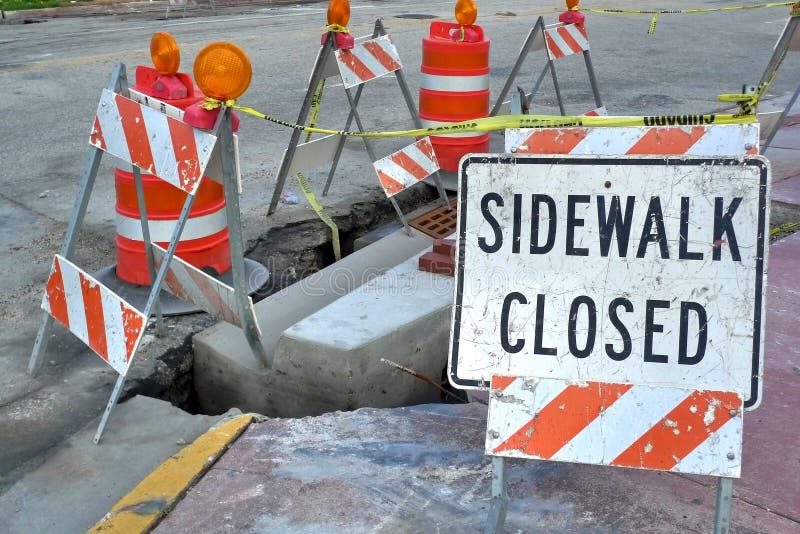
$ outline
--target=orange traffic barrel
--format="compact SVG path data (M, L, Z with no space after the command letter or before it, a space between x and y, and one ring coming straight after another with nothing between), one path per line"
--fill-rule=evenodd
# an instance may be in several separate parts
M223 185L205 177L200 185L176 250L176 255L199 269L210 268L222 275L231 268L230 248ZM127 282L140 285L150 285L141 223L133 173L116 168L115 173L117 227L116 236L117 277ZM143 174L142 178L149 232L151 241L166 249L188 194L153 175Z
M476 25L463 27L455 23L436 21L430 25L430 35L423 38L421 76L419 95L419 115L425 127L457 122L489 116L489 53L490 41L485 39L482 28ZM441 168L448 171L458 171L458 163L462 156L469 153L489 151L489 133L461 133L431 136L431 141Z
M199 269L210 268L220 274L227 272L231 267L229 240L223 185L204 177L196 193L193 205L176 249L176 255ZM118 279L131 283L146 286L150 285L140 217L133 174L115 167L117 229L115 238L117 263L116 272ZM166 249L186 199L186 193L154 175L142 173L142 178L150 240ZM183 110L204 98L188 74L177 72L172 75L162 75L154 68L147 66L138 66L136 70L136 84L131 89Z

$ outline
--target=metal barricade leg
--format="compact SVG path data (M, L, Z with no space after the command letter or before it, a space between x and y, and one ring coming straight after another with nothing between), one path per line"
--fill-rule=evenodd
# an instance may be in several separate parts
M781 114L776 125L769 134L768 137L763 144L760 151L762 155L764 154L771 144L774 138L791 109L794 105L800 94L800 87L799 85L791 98L786 107Z
M489 513L485 530L485 534L498 534L504 532L505 519L506 515L508 500L506 481L506 467L505 458L500 456L492 456L492 482L491 486L492 496Z
M169 267L169 263L174 255L176 249L187 220L190 211L195 199L195 195L188 195L178 220L172 234L169 245L160 268L153 282L143 313L145 317L149 318L151 314ZM116 403L125 380L125 375L120 375L113 391L94 438L94 443L98 444L113 408Z
M730 524L731 516L733 479L730 478L718 477L718 485L714 526L714 534L730 534Z
M540 16L536 23L529 33L521 48L520 52L508 78L497 99L489 115L496 116L499 111L515 80L518 75L524 61L531 50L538 33L543 31L544 25L543 18Z
M594 71L592 62L589 50L584 50L583 53L584 58L591 87L593 92L596 108L600 108L603 106L602 102L596 77Z
M245 336L256 359L262 367L269 368L271 364L262 343L259 329L248 299L243 252L244 250L240 214L239 194L235 178L235 151L233 143L233 138L230 108L226 108L220 112L224 117L218 131L221 146L222 166L229 232L233 280L236 301L240 311Z
M320 80L323 76L323 72L334 45L334 37L329 33L325 43L320 51L309 82L309 88L300 110L296 124L300 125L304 124L308 116L316 87ZM289 145L284 156L276 179L277 183L268 209L268 215L273 214L276 208L284 187L288 174L289 169L302 133L301 129L293 129Z
M77 235L83 223L84 218L94 185L103 152L100 148L89 148L79 191L77 195L61 249L60 255L71 261L75 249ZM42 357L47 348L49 332L53 323L53 318L47 312L43 312L28 367L28 373L32 376L36 376L41 368ZM121 63L116 65L112 73L107 86L109 90L114 91L118 88L121 76L125 76L125 66Z
M560 91L560 87L558 81L554 62L552 59L548 59L548 64L551 74L558 103L561 116L565 116L566 114L564 105Z

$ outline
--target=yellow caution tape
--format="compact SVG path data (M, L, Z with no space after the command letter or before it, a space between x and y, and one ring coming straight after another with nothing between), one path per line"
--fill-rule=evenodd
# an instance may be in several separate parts
M662 14L697 14L702 13L760 9L792 6L794 10L797 2L792 1L788 2L775 2L749 5L714 8L667 9L643 10L613 9L591 8L581 9L581 11L608 14L653 14L657 15Z
M784 234L792 233L800 228L800 222L794 222L778 226L770 230L770 236L775 237L773 236Z
M232 108L282 126L311 133L369 138L414 137L455 133L484 132L517 128L588 127L660 126L674 126L724 124L746 124L756 122L756 116L751 114L702 114L639 116L566 116L548 115L512 115L488 117L410 130L359 132L318 128L290 123L259 112L251 108L236 105Z
M310 184L302 172L296 173L296 179L305 197L309 204L321 220L330 228L332 235L332 242L335 260L339 261L341 257L340 239L339 234L338 227L335 222L327 213L315 194ZM317 119L321 102L322 93L324 88L325 78L323 78L319 81L312 99L312 111L309 121L309 125L313 127ZM305 142L309 142L313 132L307 131Z
M326 26L326 32L343 33L350 33L348 28L340 25L338 24L330 24Z
M630 15L653 14L648 31L648 35L654 34L657 22L658 15L665 14L698 14L716 12L721 12L770 8L791 6L790 16L794 17L800 15L800 5L796 2L772 2L759 4L713 8L668 9L644 10L614 9L590 8L581 10L588 12L605 14Z
M269 116L254 109L206 97L206 102L202 105L207 109L213 109L224 104L242 112L271 122L275 124L313 134L333 135L368 138L415 137L456 133L486 132L516 128L611 127L652 126L682 126L724 124L747 124L756 122L757 118L752 112L732 114L698 114L635 116L569 116L547 115L506 115L481 118L423 128L407 130L360 132L328 129L299 125ZM757 103L759 93L752 95L743 95ZM777 67L770 80L776 75ZM766 81L762 86L769 86Z

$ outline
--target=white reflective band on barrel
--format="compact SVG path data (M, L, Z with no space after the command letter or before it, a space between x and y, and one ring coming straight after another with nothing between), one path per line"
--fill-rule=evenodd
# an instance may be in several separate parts
M181 236L181 241L197 239L208 237L224 230L228 226L224 206L217 211L204 216L188 218ZM117 234L128 239L139 241L143 241L142 229L140 219L126 217L117 213ZM148 219L151 242L170 242L177 220L158 220Z
M475 137L482 136L488 134L488 132L469 132L465 133L445 134L428 134L434 137L446 137L457 138L455 137L464 138ZM450 124L449 122L433 121L421 119L422 124L424 128L429 128L444 125ZM458 121L452 121L453 123Z
M420 87L428 90L452 92L459 92L480 91L489 89L489 75L465 76L444 76L422 73L421 78Z

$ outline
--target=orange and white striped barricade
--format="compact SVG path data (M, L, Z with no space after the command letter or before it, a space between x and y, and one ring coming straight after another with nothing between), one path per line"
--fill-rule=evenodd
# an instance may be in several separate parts
M395 195L420 182L439 171L439 165L434 148L429 137L425 137L407 146L396 152L377 161L373 165L382 188L401 217L407 231L410 231L401 210L394 198Z
M60 253L55 259L42 304L45 309L29 364L29 373L35 374L40 367L54 317L116 370L119 375L94 439L95 443L99 441L110 414L121 392L128 369L149 317L154 310L159 317L158 296L165 279L177 279L176 270L170 267L204 172L215 150L219 151L230 233L232 273L237 316L256 359L265 367L270 366L246 289L238 191L235 176L235 160L230 108L223 109L212 132L197 129L156 109L127 98L128 90L124 64L119 64L113 71L108 87L103 91L89 140L91 146L80 188ZM144 309L139 311L70 262L103 152L107 152L132 165L150 276L153 282ZM174 227L166 250L160 249L158 272L155 267L141 176L142 169L187 192L186 200ZM224 286L210 277L202 282L205 289ZM226 310L213 308L209 311L225 316ZM231 294L220 289L217 294Z
M548 71L551 75L558 104L561 115L566 115L565 106L562 97L554 62L579 53L583 55L589 81L593 94L596 107L586 115L605 115L606 111L602 101L591 58L588 34L584 23L560 23L545 25L543 17L539 17L524 41L517 59L489 115L492 116L509 113L509 102L505 100L522 68L524 61L532 51L545 49L546 53L546 63L529 93L525 92L525 101L522 109L527 109L533 96L537 93Z
M386 33L382 21L377 19L372 35L356 39L352 49L345 50L337 48L335 34L329 31L319 52L310 76L309 85L296 124L306 124L312 108L318 109L326 78L337 76L341 78L350 108L343 130L349 130L354 119L359 133L364 131L363 124L357 109L366 82L394 73L415 128L423 128L413 97L406 83L399 54L390 36ZM301 143L302 130L294 129L288 147L284 154L276 179L276 184L267 214L274 213L284 188L287 177L309 169L330 166L322 195L327 195L346 140L345 136L328 135L311 140L309 136ZM437 171L433 176L443 204L449 206L444 188ZM370 159L373 163L379 159L370 143L364 138L364 144ZM393 201L394 206L404 226L408 226L404 215ZM316 119L316 112L311 117L311 123ZM355 87L355 95L350 91Z
M740 477L741 465L743 399L735 392L709 391L588 381L579 382L556 379L492 376L485 451L490 455L638 468L692 474Z
M502 480L503 455L736 477L741 465L741 412L758 408L762 390L769 207L769 164L764 157L740 153L722 156L474 155L463 160L459 191L459 246L448 375L452 385L462 389L484 388L492 381L486 452L495 456L496 478ZM504 505L504 488L493 487L495 509Z
M712 157L754 155L758 154L759 127L757 123L737 125L707 124L703 122L706 116L698 115L685 115L674 117L650 117L653 126L615 127L576 127L532 129L528 128L509 129L505 131L505 152L523 154L605 155L609 156L624 155L703 156ZM683 125L666 126L670 123Z

